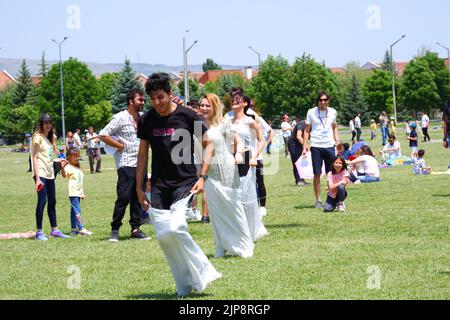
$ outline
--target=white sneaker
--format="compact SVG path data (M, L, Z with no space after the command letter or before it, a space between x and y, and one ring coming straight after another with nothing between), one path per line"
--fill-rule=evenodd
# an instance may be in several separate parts
M357 180L353 183L356 184L360 184L363 183L359 180Z
M338 207L338 211L342 213L345 213L346 212L345 208L345 204L343 203L341 204L339 204Z
M263 217L267 215L267 211L265 207L260 207L260 208L259 212L260 210L260 215Z

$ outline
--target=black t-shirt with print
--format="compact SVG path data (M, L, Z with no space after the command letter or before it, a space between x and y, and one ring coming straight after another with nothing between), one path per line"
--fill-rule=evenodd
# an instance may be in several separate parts
M298 122L294 128L289 139L289 143L294 145L295 144L300 146L304 146L300 144L297 138L297 134L299 130L300 131L304 132L305 128L305 122L306 121L302 120Z
M187 108L178 106L175 111L167 116L160 116L153 108L141 117L138 126L138 138L149 141L152 151L152 172L151 183L155 186L168 188L185 186L194 182L197 178L197 170L194 160L194 142L193 135L197 136L200 142L203 135L207 130L201 118L193 111Z

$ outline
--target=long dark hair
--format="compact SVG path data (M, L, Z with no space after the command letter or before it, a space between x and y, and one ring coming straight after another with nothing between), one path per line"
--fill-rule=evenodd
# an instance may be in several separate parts
M347 170L347 164L345 160L342 156L338 156L334 157L334 158L332 162L333 166L332 164L332 174L337 174L337 173L334 167L334 163L336 160L340 160L342 164L342 170Z
M38 126L37 124L36 129L34 133L33 132L33 137L37 134L44 134L44 121L40 120ZM52 124L52 128L47 135L47 139L49 140L51 144L55 145L54 136L55 136L54 132L53 121Z
M364 155L368 155L374 157L375 157L375 156L372 151L370 147L366 145L362 147L360 148L362 149L360 149Z
M250 117L254 120L256 119L255 115L249 114L247 113L251 106L251 104L252 102L250 97L246 95L243 95L242 97L244 102L247 104L244 108L244 114L249 117Z

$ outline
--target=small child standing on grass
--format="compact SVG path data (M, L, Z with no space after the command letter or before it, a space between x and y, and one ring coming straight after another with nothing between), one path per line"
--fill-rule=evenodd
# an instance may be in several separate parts
M410 124L411 131L409 137L407 138L409 141L409 145L411 149L411 158L414 158L414 154L417 152L418 146L418 136L416 130L417 126L418 125L414 122Z
M371 141L376 140L377 132L377 124L374 119L371 119L370 130L371 128Z
M417 175L427 175L431 173L432 169L431 167L427 166L426 167L425 161L423 158L425 154L425 150L421 149L415 154L415 157L413 157L414 165L414 174Z
M346 199L347 195L346 187L349 183L349 174L347 171L347 164L342 156L338 156L334 158L331 172L329 172L327 178L328 190L328 194L326 202L324 208L324 212L330 212L334 211L337 207L339 212L345 212L345 207L344 200Z
M83 181L84 175L79 163L80 159L80 150L76 148L72 148L67 151L68 164L62 166L62 176L68 179L68 188L69 196L71 204L71 229L72 227L71 235L89 236L93 234L85 228L82 222L81 210L80 205L80 200L85 198L83 187Z

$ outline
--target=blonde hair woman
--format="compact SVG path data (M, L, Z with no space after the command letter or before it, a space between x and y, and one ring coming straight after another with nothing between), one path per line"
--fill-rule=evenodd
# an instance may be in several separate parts
M233 133L230 121L223 118L223 106L218 96L214 94L206 94L200 101L200 109L205 118L206 125L208 129L205 135L205 149L204 162L201 173L203 177L209 175L205 185L205 191L208 201L209 211L216 249L215 257L222 257L227 253L246 258L253 256L254 247L248 223L242 202L238 200L241 196L240 181L237 164L243 162L242 154L243 150L243 145L237 134Z
M38 197L38 201L36 209L36 219L37 225L36 240L48 240L42 230L44 209L48 200L48 205L47 210L52 230L50 233L50 237L68 238L69 236L65 235L57 229L56 210L56 199L55 176L53 162L57 155L56 140L53 130L52 118L47 114L43 114L39 120L39 125L34 133L32 137L31 152L33 177L35 181L35 187Z

